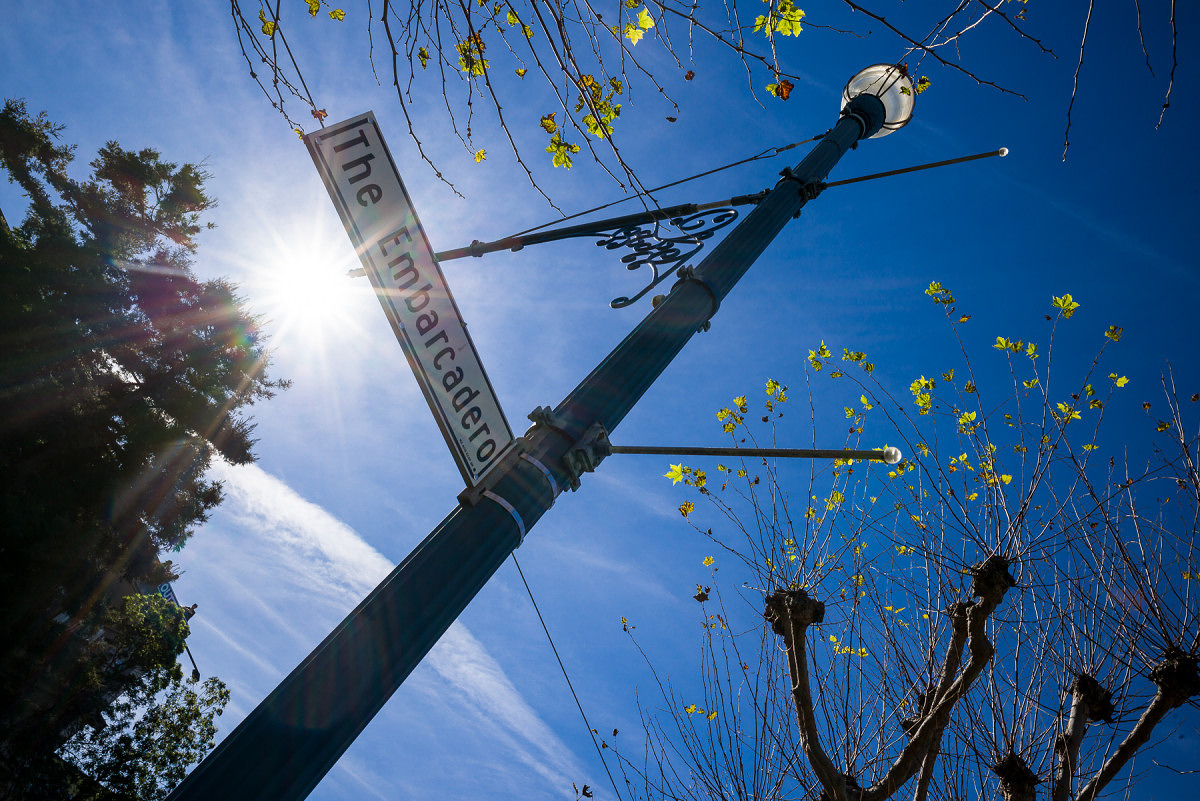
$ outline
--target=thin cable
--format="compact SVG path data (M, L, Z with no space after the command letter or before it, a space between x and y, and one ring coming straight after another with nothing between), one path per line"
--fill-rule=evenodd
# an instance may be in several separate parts
M605 209L623 202L648 195L669 188L737 166L765 158L773 157L787 151L822 138L825 134L820 134L808 139L777 148L769 148L753 156L651 189L605 204L530 228L513 235L514 237L537 231L543 228Z
M597 754L602 763L618 799L622 798L604 757L596 740L596 732L590 724L588 720L561 659L529 586L520 567L514 551L511 556L525 587L554 654L591 738Z

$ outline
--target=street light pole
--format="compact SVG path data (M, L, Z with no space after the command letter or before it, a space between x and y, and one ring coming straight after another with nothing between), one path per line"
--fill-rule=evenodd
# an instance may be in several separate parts
M709 322L722 300L782 228L817 193L819 184L842 156L861 139L883 134L907 121L912 105L912 85L898 68L878 64L851 79L840 120L813 149L695 269L685 269L667 297L553 410L544 407L529 415L535 424L481 484L460 494L460 503L431 533L169 796L170 801L280 801L305 798L516 547L565 487L578 488L581 475L592 470L608 451L607 437L691 337ZM877 74L859 94L849 95L856 81L873 69Z

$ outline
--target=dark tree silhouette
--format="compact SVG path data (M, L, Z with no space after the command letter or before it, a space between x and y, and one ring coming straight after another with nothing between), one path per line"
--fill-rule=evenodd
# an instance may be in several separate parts
M212 206L200 167L165 162L155 150L127 151L112 141L102 148L83 182L69 176L74 149L58 143L59 127L10 100L0 113L0 167L30 201L23 222L0 221L0 528L0 737L0 754L12 761L13 750L57 745L81 719L92 718L140 675L174 663L187 632L182 613L175 605L124 618L161 637L165 647L149 655L120 641L114 609L132 614L129 596L175 576L159 553L182 546L221 498L220 485L204 476L213 457L243 464L253 460L251 424L244 408L285 385L266 376L267 355L255 322L226 280L199 281L189 268L203 212Z

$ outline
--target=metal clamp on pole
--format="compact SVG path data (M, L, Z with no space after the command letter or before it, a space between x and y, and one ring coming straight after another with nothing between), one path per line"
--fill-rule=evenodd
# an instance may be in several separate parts
M580 479L585 472L593 472L603 459L612 452L607 430L598 422L590 426L583 436L564 456L564 466L568 474L573 492L580 487Z
M695 268L691 266L684 266L677 270L678 279L672 287L672 290L679 285L690 282L698 284L706 290L710 297L712 306L708 319L699 327L699 331L706 332L711 328L711 319L719 309L721 301L718 293L711 283L697 274Z
M499 462L486 472L476 485L467 487L457 495L458 502L465 507L474 506L494 488L501 478L509 474L520 458L529 448L528 440L523 437L517 437L512 443Z

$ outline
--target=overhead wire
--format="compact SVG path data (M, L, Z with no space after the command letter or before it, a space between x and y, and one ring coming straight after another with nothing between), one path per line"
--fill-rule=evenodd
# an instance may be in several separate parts
M602 205L541 224L517 233L511 236L520 236L579 217L609 208L615 205L660 191L728 169L765 158L770 158L795 148L822 138L826 134L822 133L805 140L774 148L768 148L755 155L644 191Z
M597 731L589 722L550 633L514 552L511 557L529 597L565 679L591 739L615 793L618 799L622 798L614 778L608 766L596 737Z

